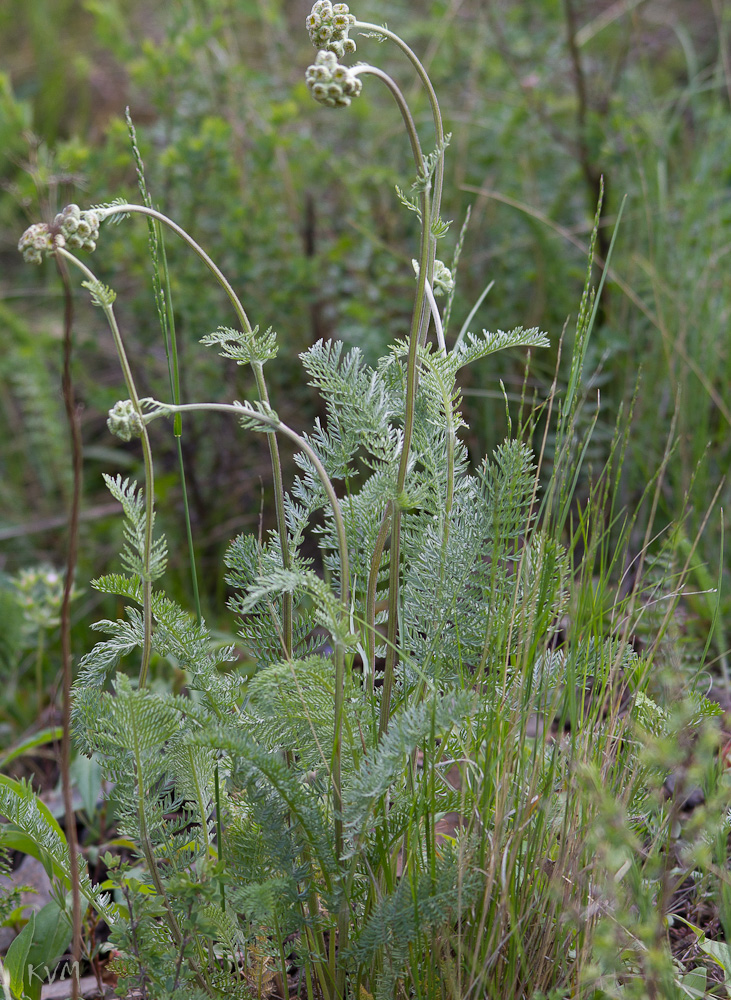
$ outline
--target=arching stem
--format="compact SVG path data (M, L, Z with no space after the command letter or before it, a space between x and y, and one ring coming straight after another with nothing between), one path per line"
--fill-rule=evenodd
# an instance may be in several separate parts
M95 301L104 313L112 334L128 394L134 408L143 423L141 437L145 476L145 536L143 546L143 639L142 656L139 677L139 687L143 689L146 685L151 656L152 642L152 581L150 577L154 506L154 474L151 448L144 421L144 416L135 384L111 301L94 293L94 286L102 287L95 275L85 264L64 248L57 247L55 252L81 271L87 279Z
M244 331L249 334L254 334L247 314L237 294L224 274L202 247L181 227L164 214L147 206L126 203L95 209L100 219L119 214L140 214L164 224L183 240L203 262L224 290ZM270 435L269 446L273 480L276 517L283 566L290 569L291 561L284 506L281 464L276 438ZM292 654L292 594L283 594L282 629L285 654L289 659ZM268 406L269 400L261 362L253 366L260 401Z

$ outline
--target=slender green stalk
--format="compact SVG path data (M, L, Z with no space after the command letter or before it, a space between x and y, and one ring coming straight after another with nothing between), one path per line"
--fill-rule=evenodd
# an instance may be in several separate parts
M158 409L145 415L145 419L148 423L157 416L194 411L212 411L225 412L250 419L283 434L294 442L307 456L315 468L332 509L336 531L341 571L341 589L340 598L344 611L348 608L350 597L350 573L347 540L345 525L337 496L331 481L322 463L314 450L304 438L273 414L265 414L238 404L212 403L195 403L178 405L149 401Z
M431 232L431 214L428 190L424 189L420 193L422 232L418 279L409 338L403 441L397 480L397 494L403 494L413 434L415 405L418 382L417 352L420 341L425 339L429 313L425 287L432 270L434 254ZM385 539L384 533L386 522L391 521L391 540L389 590L388 645L382 699L379 732L383 733L387 729L395 667L400 573L400 537L401 513L398 505L388 504L384 513L375 551L371 563L366 600L366 630L371 651L375 644L375 595L378 569ZM425 168L419 140L411 113L403 94L390 76L376 67L366 65L354 67L354 73L375 76L386 84L394 97L401 113L411 145L417 172L421 175Z
M153 271L152 280L154 293L166 354L172 399L177 403L181 402L179 361L169 271L163 232L159 220L148 218L148 240ZM179 414L175 422L175 433L178 458L193 597L197 620L200 625L202 619L201 608L185 469L182 450L182 418ZM154 207L147 187L144 165L137 141L136 132L128 107L125 115L137 173L139 190L144 203L149 209Z
M35 661L35 672L37 705L37 711L41 711L43 707L43 661L45 653L45 629L41 627L38 631L38 637Z
M344 848L341 762L342 752L342 731L345 677L345 650L342 639L338 637L335 643L335 690L334 711L335 719L331 774L333 793L335 848L338 861L342 863ZM338 934L338 948L342 953L347 949L351 915L347 893L343 892L340 903L337 920ZM336 997L346 999L345 966L342 961L337 969L335 986Z
M177 947L183 950L185 942L158 869L157 863L147 827L145 793L143 775L142 759L137 730L133 715L132 722L134 729L135 742L132 748L137 776L137 808L140 827L140 841L152 882L165 910L166 918L171 933ZM187 961L199 986L210 996L215 995L205 980L193 959L188 957Z
M396 34L386 27L356 20L352 28L376 33L396 44L411 62L420 78L425 89L431 106L435 130L437 148L442 147L444 143L444 134L442 117L437 96L426 69L417 56L407 43ZM435 218L439 216L443 183L444 159L443 155L439 157L435 173L434 192L433 199ZM427 276L431 282L433 275L431 269Z
M79 523L83 482L83 447L79 413L76 404L72 373L73 329L73 298L67 268L58 258L56 263L63 286L65 303L62 388L72 450L73 485L71 505L69 513L67 557L60 620L63 669L62 692L62 713L63 731L61 747L61 775L68 847L72 904L72 939L71 954L74 970L71 986L71 1000L79 1000L79 966L83 943L82 912L79 865L79 849L70 772L72 749L71 723L73 668L70 607L75 572L78 560ZM41 707L42 649L45 630L40 630L38 662L39 711Z
M407 366L406 389L403 441L397 480L397 493L400 497L404 489L413 434L418 375L417 357L426 304L425 285L431 250L429 227L429 194L425 191L421 193L422 213L422 238L420 268L411 326ZM392 515L389 591L388 646L385 669L381 713L380 733L386 732L390 708L390 696L395 668L400 572L400 542L401 508L396 503Z
M269 435L274 485L274 496L277 521L279 532L283 566L287 569L291 564L288 534L287 530L284 503L284 491L281 465L276 440L273 435ZM283 618L282 626L284 651L287 658L291 658L293 650L293 612L292 595L284 595L282 612ZM253 362L252 367L254 372L260 400L264 405L269 406L269 397L263 373L263 362Z
M391 537L389 585L387 634L387 647L380 708L379 737L387 731L390 715L390 704L396 665L396 643L398 628L398 607L400 575L400 542L401 508L395 507L393 514L393 523Z
M100 220L112 215L125 214L140 214L156 220L165 225L178 235L197 255L211 272L224 290L244 331L250 335L254 332L242 303L228 280L212 259L205 251L185 230L164 214L148 206L125 203L96 210ZM283 565L286 569L291 567L286 521L284 514L284 499L282 481L281 464L276 437L269 435L270 458L274 483L277 524ZM284 644L287 656L291 656L292 644L292 594L283 594L283 626ZM268 406L268 398L262 372L257 373L254 365L258 391L262 403Z
M143 643L141 664L139 678L139 688L145 687L150 664L152 645L152 582L150 578L154 505L154 474L151 448L144 421L144 416L112 304L101 297L96 297L97 302L104 313L113 336L125 383L132 404L142 423L141 439L145 474L145 533L143 557L144 577L142 582L143 590ZM85 276L92 286L101 284L93 273L81 260L59 246L55 252L79 269Z
M160 251L164 281L164 295L161 287L164 309L161 314L164 319L165 345L168 362L171 391L175 402L181 401L179 361L166 250L160 223L155 220L150 220L151 228L154 228L155 239ZM178 417L174 429L180 474L181 489L193 598L197 622L201 624L202 614L194 545L186 476L182 445L182 417Z
M366 626L366 648L368 661L370 669L369 684L369 692L373 694L375 681L375 655L376 635L375 618L378 575L383 553L390 529L393 503L389 501L383 516L372 555L367 587L365 616Z

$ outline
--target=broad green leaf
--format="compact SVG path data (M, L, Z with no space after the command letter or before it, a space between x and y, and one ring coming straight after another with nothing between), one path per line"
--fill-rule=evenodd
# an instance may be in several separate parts
M699 941L700 948L722 967L724 971L726 985L731 984L731 945L724 942L712 941L705 939Z
M61 727L48 728L36 733L14 746L7 749L0 757L0 768L5 766L13 760L29 752L37 747L62 738L63 732Z
M46 969L52 970L57 960L65 951L71 940L72 928L68 914L61 908L56 900L52 900L35 915L35 928L31 945L27 955L27 962L33 966L40 981L46 977Z
M682 989L687 995L695 1000L701 1000L706 994L707 976L707 972L705 968L697 968L692 970L681 978L680 983Z
M97 805L102 789L102 774L100 765L95 757L88 758L80 754L73 761L70 768L71 777L80 793L83 807L87 817L92 817L96 814Z
M27 972L28 954L32 943L35 927L35 912L32 911L28 921L24 928L11 944L7 952L5 963L5 967L10 977L10 988L16 997L21 997L24 991L24 978Z

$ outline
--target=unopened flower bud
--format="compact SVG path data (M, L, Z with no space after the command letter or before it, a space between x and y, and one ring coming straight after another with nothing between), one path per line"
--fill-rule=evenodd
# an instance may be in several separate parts
M319 102L329 107L346 107L350 105L351 99L359 94L362 88L362 82L354 70L338 63L335 53L331 50L318 52L316 62L307 69L305 77L308 86L314 98Z
M118 401L110 411L108 415L107 426L111 433L119 437L124 441L129 441L133 437L141 436L144 426L143 419L135 409L130 399Z
M324 48L334 53L340 58L346 53L355 52L356 48L355 44L348 36L349 31L356 21L355 15L350 14L348 5L343 3L333 4L328 0L318 0L313 6L310 14L306 19L306 26L313 45L320 49Z
M83 249L91 251L95 248L99 233L99 216L94 210L81 211L77 205L72 204L65 207L62 212L57 215L53 225L66 239L69 246L75 249Z
M18 244L18 249L22 254L26 262L40 264L44 253L52 252L54 248L54 241L49 226L43 222L31 226L23 233Z
M433 292L435 296L440 295L445 293L449 294L454 288L454 280L450 270L440 260L436 259L434 264L433 279Z

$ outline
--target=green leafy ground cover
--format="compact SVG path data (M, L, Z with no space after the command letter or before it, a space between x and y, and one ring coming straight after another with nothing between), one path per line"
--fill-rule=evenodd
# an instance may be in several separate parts
M632 997L726 995L728 789L721 708L727 706L723 531L728 411L726 254L729 84L724 6L565 3L365 6L357 18L396 29L420 55L441 99L443 126L399 47L359 37L358 55L399 81L434 174L415 187L394 96L371 80L350 107L327 113L307 93L305 12L272 5L181 4L166 12L98 5L11 5L2 13L11 72L3 87L4 183L3 407L10 432L2 450L4 743L2 807L6 848L39 856L58 885L52 907L32 917L6 906L8 921L22 930L5 962L15 994L40 989L39 970L70 944L73 910L65 834L20 778L45 789L58 778L30 732L59 722L65 512L75 491L60 385L63 296L51 259L33 276L14 250L20 231L69 203L134 202L138 180L120 104L130 103L151 199L211 253L247 307L234 329L225 296L195 254L141 222L103 223L89 281L96 304L117 317L132 368L123 390L117 353L76 285L73 378L85 458L77 592L67 615L77 667L76 736L75 784L85 792L80 851L110 899L83 881L84 932L71 949L98 967L112 945L120 987L166 995ZM438 288L433 255L439 210L426 228L441 170L440 128L451 133L440 216L454 220L437 254L451 264L468 206L454 297L446 277L445 348L426 349L425 275ZM173 415L170 399L210 401L208 412L183 413L182 438L154 419L140 444L113 442L106 413L126 394L139 423L138 397L169 401L143 416ZM278 430L285 492L271 475L272 435L235 431L226 407L258 396L259 406L236 412L249 430ZM125 576L119 575L119 508L103 492L102 471L127 517ZM180 466L185 468L197 584L190 574ZM602 175L606 186L594 232L595 263L581 295ZM237 366L196 345L223 317L209 341ZM593 299L621 215L601 298ZM158 541L151 547L152 456ZM116 789L100 808L102 770ZM162 346L175 330L179 366ZM515 335L464 336L507 326ZM110 635L94 647L90 621Z

